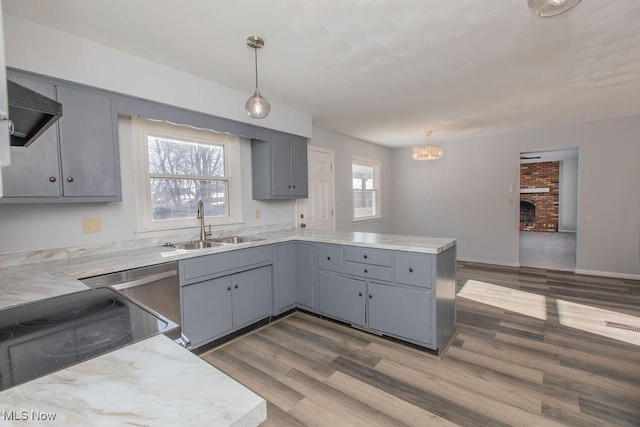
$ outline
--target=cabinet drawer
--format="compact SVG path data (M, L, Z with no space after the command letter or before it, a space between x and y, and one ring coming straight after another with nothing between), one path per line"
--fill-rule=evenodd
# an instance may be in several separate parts
M319 245L319 260L318 265L320 269L328 270L341 273L343 272L343 249L342 247L326 245Z
M395 281L399 283L428 288L432 288L432 270L435 256L429 255L413 255L395 254Z
M346 262L346 266L345 268L347 274L359 276L374 279L386 281L391 281L392 279L391 267L387 267L375 265L366 264L351 262Z
M345 251L345 259L349 261L386 266L391 266L391 253L384 251L378 251L364 248L360 249L352 248L347 248Z

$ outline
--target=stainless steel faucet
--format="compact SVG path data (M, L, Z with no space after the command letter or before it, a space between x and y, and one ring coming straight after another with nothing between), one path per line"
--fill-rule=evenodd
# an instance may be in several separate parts
M200 219L200 239L201 241L206 240L205 226L205 222L204 205L201 199L199 199L198 203L197 214L197 218Z

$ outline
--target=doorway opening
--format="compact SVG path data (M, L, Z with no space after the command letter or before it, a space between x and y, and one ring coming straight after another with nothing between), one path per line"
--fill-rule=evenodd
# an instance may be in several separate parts
M520 162L519 264L523 267L531 267L567 271L575 271L576 263L578 172L578 148L521 153Z

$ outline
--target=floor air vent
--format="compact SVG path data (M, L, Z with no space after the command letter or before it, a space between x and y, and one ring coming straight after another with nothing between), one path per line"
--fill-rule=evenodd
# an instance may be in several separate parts
M636 326L617 322L608 321L604 321L605 325L605 326L610 327L638 332L640 332L640 326Z

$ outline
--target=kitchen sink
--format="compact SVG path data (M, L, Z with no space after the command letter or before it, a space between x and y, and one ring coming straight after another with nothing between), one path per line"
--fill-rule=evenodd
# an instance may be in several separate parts
M237 244L249 242L259 241L266 240L262 238L249 237L241 236L227 236L225 237L215 238L207 240L207 242L213 242L223 244Z
M187 242L175 244L174 247L181 250L199 250L209 248L222 246L224 244L216 241L206 240L197 240L195 241Z

